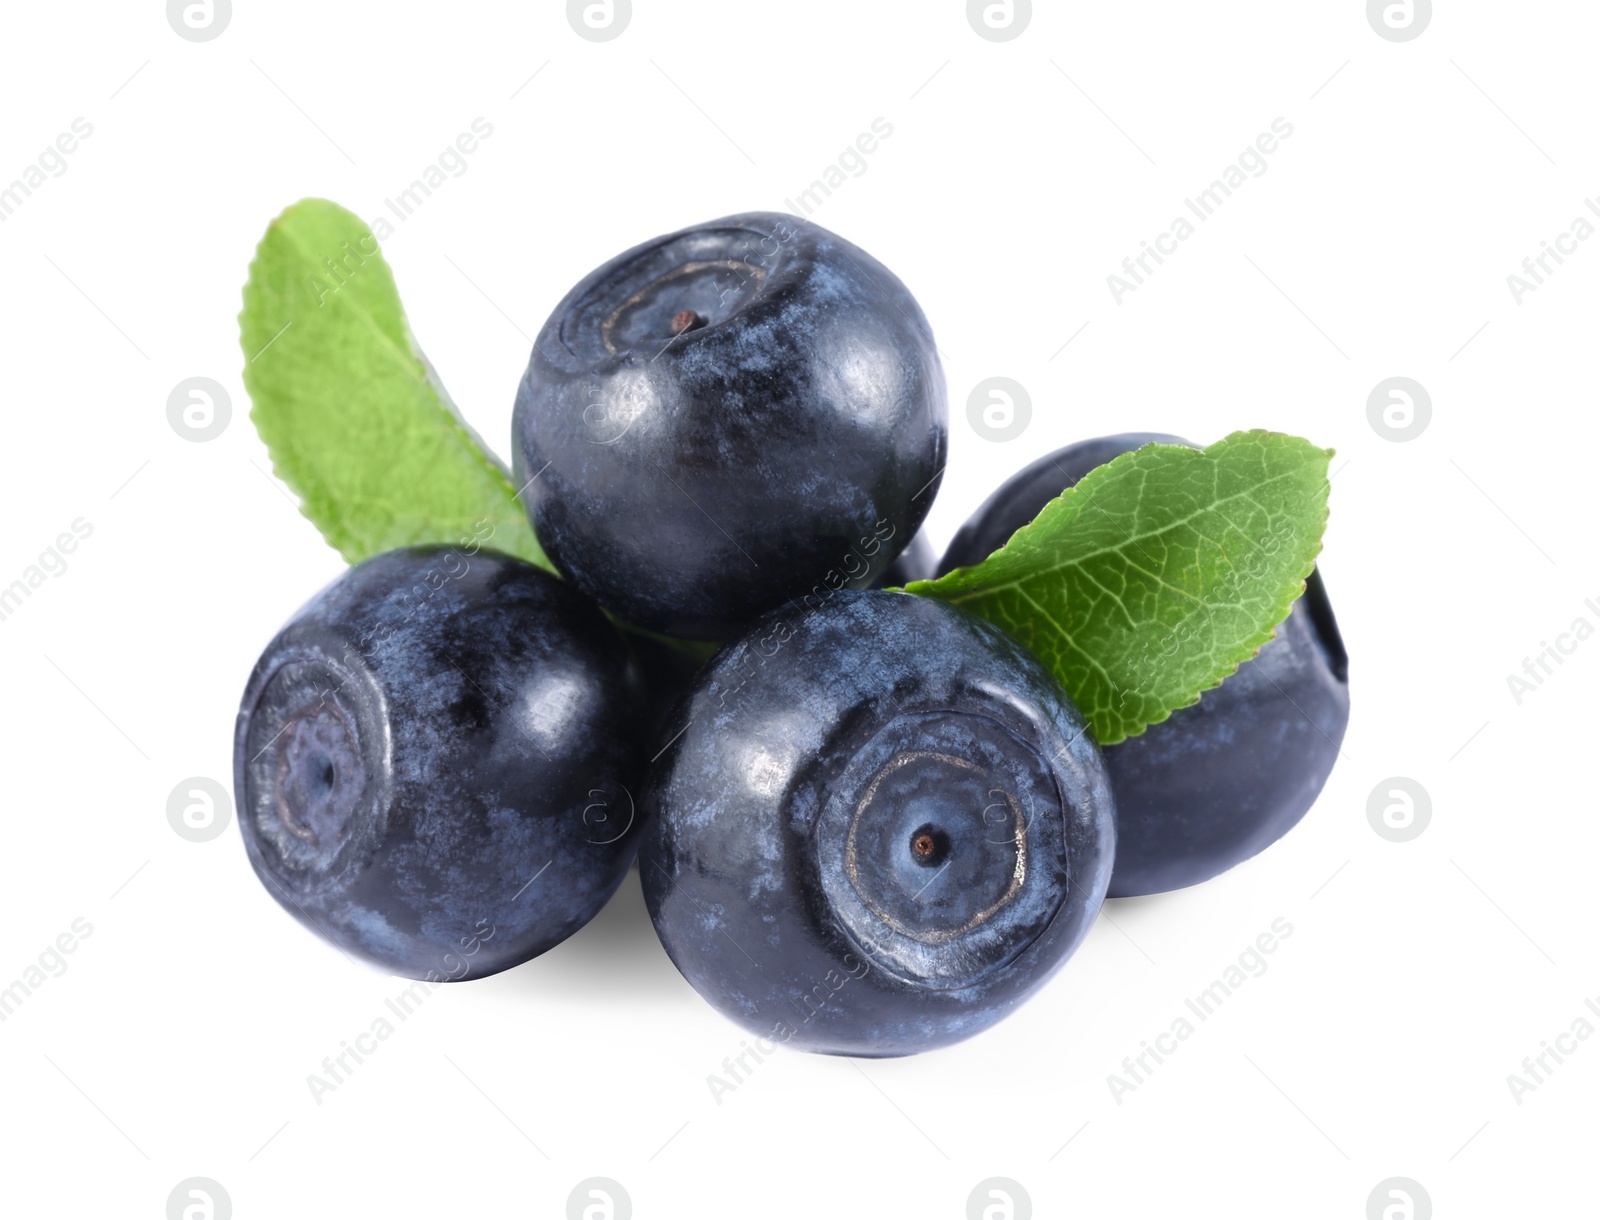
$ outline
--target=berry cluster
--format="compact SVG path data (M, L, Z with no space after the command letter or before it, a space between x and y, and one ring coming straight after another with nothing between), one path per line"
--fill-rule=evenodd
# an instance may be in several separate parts
M1050 668L989 620L899 587L982 563L1092 469L1164 436L1133 434L1085 442L1043 457L1000 488L958 534L939 563L920 531L947 459L946 389L930 326L905 285L866 252L808 222L751 212L655 239L614 258L573 288L540 332L517 396L513 439L520 494L541 546L563 578L474 542L393 550L358 564L299 611L262 654L246 689L235 732L235 787L248 857L271 894L311 929L348 952L408 977L463 980L510 968L558 944L591 919L638 863L649 913L671 959L702 996L753 1034L808 1050L864 1056L903 1055L953 1042L990 1026L1046 982L1086 935L1105 898L1194 885L1263 850L1305 814L1329 773L1349 715L1345 654L1317 574L1270 643L1201 701L1105 750Z

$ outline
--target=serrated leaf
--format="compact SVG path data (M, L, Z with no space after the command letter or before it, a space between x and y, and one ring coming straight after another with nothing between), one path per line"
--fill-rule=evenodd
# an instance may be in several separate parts
M508 472L464 422L411 335L392 274L369 227L352 213L327 200L307 199L292 206L270 224L251 265L239 326L253 420L271 455L274 470L300 497L302 511L352 564L394 547L423 543L488 545L553 570L534 535Z
M1255 655L1287 615L1316 561L1327 516L1328 466L1332 453L1299 438L1259 431L1235 433L1204 450L1152 443L1092 471L982 563L908 586L909 592L941 598L988 618L1027 646L1053 671L1085 714L1102 746L1115 744L1189 705Z

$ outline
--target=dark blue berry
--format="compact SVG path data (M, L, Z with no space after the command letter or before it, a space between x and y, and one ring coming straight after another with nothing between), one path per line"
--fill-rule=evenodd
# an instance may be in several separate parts
M575 584L625 621L661 634L698 639L731 639L759 615L827 580L857 588L871 586L917 529L932 502L945 461L947 416L944 379L928 323L906 287L870 255L815 224L775 213L746 213L660 237L623 253L585 278L561 302L538 336L517 399L514 423L516 470L525 505L547 554Z
M1114 820L1108 778L1081 716L1047 670L997 628L946 604L901 593L845 591L773 614L713 660L680 710L682 730L651 772L639 863L648 907L667 952L695 989L724 1014L760 1037L809 1050L861 1056L904 1055L954 1042L994 1024L1039 987L1080 943L1101 904L1114 850Z
M1118 822L1117 856L1109 892L1112 897L1157 893L1200 883L1261 852L1288 832L1308 812L1333 769L1349 718L1347 655L1319 574L1313 570L1302 596L1261 652L1190 707L1103 752L1116 797ZM999 488L956 535L939 566L940 574L981 562L1056 497L1096 467L1147 443L1188 444L1179 437L1135 432L1072 444L1035 462Z
M480 977L516 965L562 941L590 919L619 885L631 861L639 822L633 809L639 748L623 643L595 606L569 586L519 560L492 553L418 548L385 553L350 570L301 609L266 649L248 682L235 734L235 789L248 857L269 892L307 927L349 953L411 978Z

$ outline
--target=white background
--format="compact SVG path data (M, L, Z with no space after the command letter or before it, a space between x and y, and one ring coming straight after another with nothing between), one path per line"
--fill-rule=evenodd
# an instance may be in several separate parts
M994 1174L1020 1183L1037 1215L1362 1217L1381 1179L1414 1178L1440 1217L1572 1214L1595 1146L1600 1037L1586 1042L1518 1105L1505 1080L1597 998L1594 736L1600 642L1587 641L1519 705L1506 678L1600 599L1593 535L1597 241L1587 242L1519 305L1505 281L1600 193L1593 64L1600 14L1592 4L1449 3L1413 42L1380 39L1359 1L1041 5L1015 40L983 40L955 2L670 3L642 0L615 41L581 40L558 3L238 3L213 42L181 40L157 2L6 6L0 45L0 184L22 173L79 116L94 132L0 227L0 339L5 375L0 586L20 576L78 517L94 531L0 628L7 804L0 864L0 984L21 975L80 916L94 931L0 1028L6 1214L160 1217L181 1178L214 1178L245 1217L564 1216L571 1188L593 1174L621 1182L637 1216L966 1216L971 1188ZM270 217L302 195L327 195L371 219L480 116L494 134L385 244L417 334L472 424L503 451L529 339L574 280L636 240L739 210L781 208L882 116L894 132L813 215L895 269L922 301L942 347L952 400L951 465L928 529L939 547L1001 478L1051 448L1100 433L1153 428L1208 442L1244 426L1285 429L1338 449L1323 569L1352 657L1354 714L1339 767L1305 823L1262 857L1190 892L1115 903L1049 990L1004 1025L959 1047L907 1060L853 1062L781 1050L718 1105L706 1083L744 1036L695 997L658 948L633 881L589 928L524 968L438 992L335 1092L314 1102L305 1078L379 1016L400 982L355 968L293 923L255 882L233 826L211 843L186 842L167 825L168 794L191 775L228 781L234 708L252 662L277 625L342 565L275 482L248 420L235 322L246 265ZM1143 286L1117 304L1105 281L1281 115L1294 134ZM1279 916L1294 934L1147 1082L1117 1103L1106 1082ZM184 440L166 421L168 392L191 376L216 378L232 397L232 423L212 442ZM966 422L967 393L996 374L1026 386L1034 416L1020 439L990 443ZM1427 387L1434 415L1417 440L1385 440L1367 421L1368 392L1397 374ZM1398 774L1431 794L1433 821L1412 842L1390 843L1368 824L1368 794Z

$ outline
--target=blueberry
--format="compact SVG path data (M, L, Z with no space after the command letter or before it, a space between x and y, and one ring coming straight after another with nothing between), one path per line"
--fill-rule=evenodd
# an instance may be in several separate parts
M640 869L648 909L671 959L702 997L758 1037L813 1051L864 1056L904 1055L958 1041L994 1024L1043 984L1081 941L1101 905L1114 851L1114 816L1108 779L1081 715L1042 665L997 628L947 604L901 593L842 591L811 607L779 610L712 661L681 710L685 726L647 778Z
M1199 702L1103 752L1116 797L1119 837L1109 896L1124 897L1178 889L1204 881L1263 851L1298 823L1319 795L1336 761L1349 718L1347 655L1319 574L1313 570L1304 592L1269 643L1218 687L1204 693ZM996 491L958 533L940 563L940 574L982 561L1059 494L1097 466L1152 441L1187 445L1180 437L1139 433L1100 438L1066 447L1031 464Z
M344 951L411 978L452 979L484 976L523 962L565 939L590 919L619 885L632 859L638 826L633 807L639 751L623 644L595 606L574 589L521 561L493 553L416 548L382 554L348 571L301 609L268 646L247 684L235 733L235 790L248 858L269 892L305 925Z
M872 585L895 556L890 540L912 537L933 499L946 456L947 408L943 376L929 325L905 285L870 255L814 224L778 214L747 212L651 240L616 257L575 286L540 331L518 393L514 420L515 464L525 506L548 555L574 583L624 620L647 630L692 639L731 639L759 615L829 579L857 588Z

